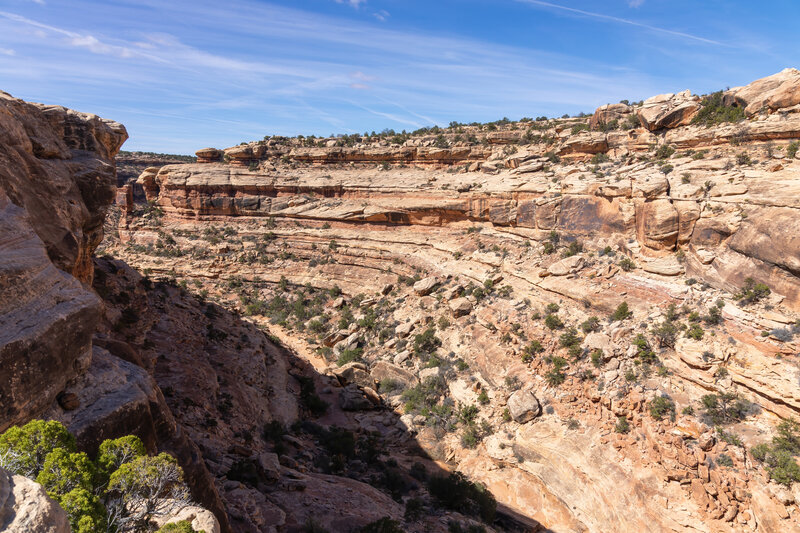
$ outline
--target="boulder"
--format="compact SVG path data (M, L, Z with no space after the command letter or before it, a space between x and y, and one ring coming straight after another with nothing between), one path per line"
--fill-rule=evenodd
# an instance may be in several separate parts
M33 481L22 476L13 475L0 468L0 530L7 533L70 533L70 526L66 512L47 495L43 487Z
M665 276L676 276L684 272L684 268L674 256L668 256L653 261L647 262L642 264L642 269L647 272Z
M547 272L551 275L556 276L563 276L578 271L583 267L584 261L583 257L578 255L565 258L554 263L547 268Z
M363 363L355 362L350 362L338 368L335 368L332 372L339 380L342 385L356 384L362 386L369 386L373 384L370 374L367 372L367 368Z
M541 414L542 410L541 406L538 400L530 390L517 390L507 399L507 407L512 418L519 423L525 423L535 418Z
M431 293L440 283L438 278L432 276L422 279L414 284L413 288L416 293L421 296L425 296Z
M167 524L176 523L187 520L195 531L203 531L206 533L220 533L221 529L218 521L212 513L204 508L192 505L183 508L178 512L166 518L160 517L156 519L156 523L161 527Z
M384 361L378 361L373 366L370 374L373 380L379 383L385 380L393 380L402 383L406 388L417 384L417 378L410 372L394 364Z
M473 307L471 302L466 298L461 297L451 300L448 304L451 311L454 317L458 317L462 316L467 315L472 311Z
M676 94L663 94L652 97L644 101L643 106L636 111L637 116L644 127L651 131L688 125L694 116L700 109L700 99L696 96L692 96L689 90Z
M350 384L342 389L339 395L339 404L341 409L347 411L371 410L374 406L373 402L354 384Z
M679 229L679 217L677 211L670 200L664 199L658 199L651 201L641 202L636 207L636 218L637 236L640 243L648 247L656 249L670 249L676 246Z

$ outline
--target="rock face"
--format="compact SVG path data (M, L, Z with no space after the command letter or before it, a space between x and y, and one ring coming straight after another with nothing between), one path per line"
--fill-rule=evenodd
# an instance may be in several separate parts
M100 312L100 300L74 278L56 268L48 257L44 245L31 226L24 210L10 202L4 192L0 189L0 247L3 251L0 267L0 431L14 424L26 421L45 410L53 402L69 381L85 371L91 359L91 337Z
M98 326L103 304L85 283L91 283L94 271L92 254L102 238L104 217L115 192L114 157L127 136L123 125L60 107L30 104L0 93L0 290L0 431L36 417L60 418L78 438L79 447L93 455L102 440L132 433L142 436L151 451L167 450L177 457L195 498L220 515L225 531L229 527L219 497L197 449L174 422L157 386L146 372L92 345L92 337ZM11 531L57 531L60 521L31 486L15 481L22 491L15 502L6 500L19 511ZM35 514L40 506L44 515Z
M0 187L14 204L25 209L37 234L45 244L48 254L56 266L84 282L92 280L92 253L103 238L103 223L107 207L113 201L116 184L113 158L127 137L127 132L121 124L61 107L27 103L12 97L6 93L0 94Z
M745 108L745 112L749 115L754 115L764 110L771 113L780 109L790 108L800 104L800 92L798 88L800 84L800 71L793 68L787 68L779 73L755 81L744 87L731 89L727 92L741 105Z
M0 468L0 530L10 533L70 533L70 526L66 512L55 502L49 498L42 486L22 476L12 475Z
M637 111L637 116L644 127L651 131L660 130L666 128L674 128L690 124L691 120L700 109L699 98L690 94L689 90L676 94L665 94L652 97L644 101L642 108Z

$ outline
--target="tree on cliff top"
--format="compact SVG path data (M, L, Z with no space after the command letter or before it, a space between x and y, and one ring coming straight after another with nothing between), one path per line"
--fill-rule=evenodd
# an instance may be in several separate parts
M33 479L44 487L50 497L60 504L67 512L73 533L107 533L148 532L157 530L154 518L170 516L190 503L188 490L183 480L183 472L173 457L165 453L149 457L141 440L135 436L128 436L102 442L94 461L85 453L76 451L76 440L61 423L54 421L34 420L21 427L14 426L0 435L0 467L19 475Z

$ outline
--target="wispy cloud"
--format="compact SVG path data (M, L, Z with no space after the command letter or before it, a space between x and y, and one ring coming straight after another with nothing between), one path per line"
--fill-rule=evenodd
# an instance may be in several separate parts
M707 85L689 84L690 76L674 77L676 68L691 64L740 66L741 49L697 45L699 41L632 21L560 6L552 2L527 2L532 6L615 24L632 24L652 31L636 43L636 62L582 47L579 41L568 52L549 49L546 39L510 43L503 35L477 34L454 23L447 31L422 30L402 9L392 14L392 24L382 24L371 13L377 2L341 0L341 10L332 1L318 11L281 6L265 0L230 0L224 5L214 2L146 0L72 0L68 3L49 2L47 9L4 7L0 14L0 79L5 90L25 99L62 104L124 122L132 136L128 148L188 153L202 145L228 146L269 134L292 135L411 128L458 121L490 120L591 111L597 106L624 98L637 100L666 90L707 89L757 78L707 77ZM561 20L563 27L575 21Z
M358 9L361 5L366 3L367 0L334 0L337 2L335 3L343 4L347 4L351 6L356 9Z
M574 8L539 0L517 0L518 2L562 11L606 21L616 23L632 26L660 33L674 36L708 44L720 46L728 46L723 43L715 40L687 33L659 27L639 22L632 20ZM630 4L640 5L644 0L633 0Z
M628 0L628 3L629 7L633 8L637 8L644 4L645 0Z
M388 11L384 10L379 10L381 11L374 12L373 15L375 18L382 22L384 22L390 17L390 13Z

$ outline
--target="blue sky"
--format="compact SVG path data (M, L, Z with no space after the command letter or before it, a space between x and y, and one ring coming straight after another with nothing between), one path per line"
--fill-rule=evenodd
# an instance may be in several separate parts
M800 3L795 0L754 1L750 0L427 0L226 0L0 0L0 89L23 99L63 105L124 122L131 136L124 149L188 153L205 146L226 147L269 134L298 135L412 129L455 121L467 122L591 111L600 104L686 89L701 93L746 83L790 66L798 68Z

